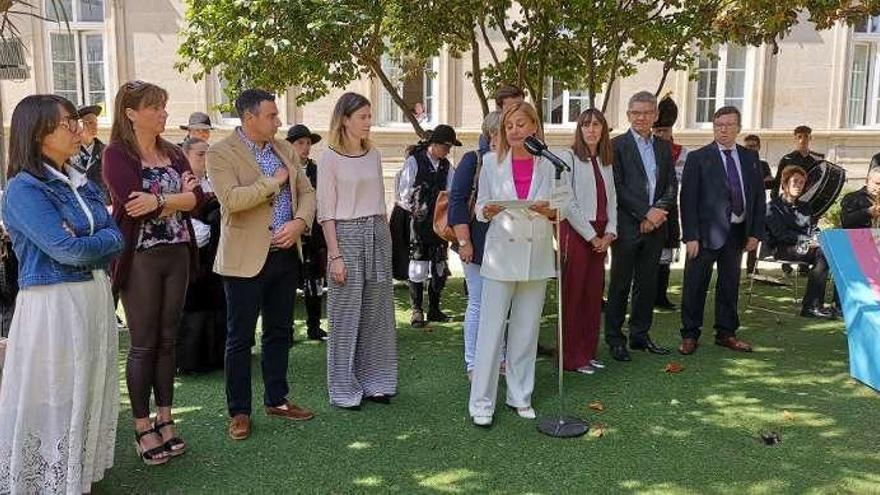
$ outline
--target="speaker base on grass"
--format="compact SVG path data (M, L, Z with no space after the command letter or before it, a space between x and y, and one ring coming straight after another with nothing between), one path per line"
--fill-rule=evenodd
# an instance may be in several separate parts
M569 438L578 437L586 434L589 429L589 425L579 418L568 416L548 416L540 419L538 426L539 431L549 436L560 438Z

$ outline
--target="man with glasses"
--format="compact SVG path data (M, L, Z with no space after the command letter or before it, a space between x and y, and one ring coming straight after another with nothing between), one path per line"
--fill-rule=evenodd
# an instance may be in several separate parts
M80 153L71 160L72 167L76 171L84 175L91 181L98 185L103 193L105 204L110 205L111 201L107 187L102 178L102 153L106 145L98 139L98 118L102 111L102 107L98 105L82 106L78 110L78 116L82 127L80 132L81 140ZM76 132L75 126L70 130Z
M649 335L653 319L653 307L656 295L660 256L668 234L667 216L677 202L677 183L670 142L653 136L652 127L658 116L657 98L650 92L642 91L630 97L627 114L631 126L630 130L613 139L614 161L613 171L618 205L618 237L611 247L612 260L605 325L605 337L613 359L620 361L631 361L627 347L627 339L622 330L627 311L627 303L632 293L632 299L629 323L629 348L663 355L669 353L668 349L654 343Z
M735 143L741 127L741 114L737 108L728 105L717 110L713 118L714 142L690 153L686 161L681 184L681 213L682 237L686 245L686 261L683 286L681 344L678 352L687 355L696 352L703 322L704 308L714 265L718 270L715 294L715 344L735 351L750 352L752 346L736 337L739 321L737 308L742 251L754 251L763 237L765 228L765 200L763 179L759 169L757 153Z

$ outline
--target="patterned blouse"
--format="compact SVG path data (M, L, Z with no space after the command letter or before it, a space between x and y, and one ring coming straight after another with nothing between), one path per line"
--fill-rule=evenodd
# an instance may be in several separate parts
M185 243L189 242L189 230L181 212L177 211L169 216L145 220L142 224L138 242L137 250L142 251L158 245ZM142 171L143 190L153 194L176 194L182 192L182 180L180 175L172 166L150 167L144 164Z

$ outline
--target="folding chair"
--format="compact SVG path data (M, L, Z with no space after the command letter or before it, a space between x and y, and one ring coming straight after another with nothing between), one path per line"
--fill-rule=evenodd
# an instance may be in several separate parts
M763 242L760 242L757 249L758 255L752 271L749 275L750 280L746 305L747 309L755 309L781 316L797 316L797 312L794 313L782 311L773 308L752 304L753 292L755 281L755 276L761 263L776 265L780 267L785 264L794 265L793 276L794 285L783 284L781 287L792 291L792 302L796 305L800 303L798 273L801 266L805 267L809 270L809 263L800 261L780 259L775 257L765 246ZM778 318L776 322L781 322Z

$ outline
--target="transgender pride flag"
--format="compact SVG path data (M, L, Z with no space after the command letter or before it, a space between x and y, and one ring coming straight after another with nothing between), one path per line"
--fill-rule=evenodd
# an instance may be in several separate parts
M821 232L820 243L824 253L829 262L842 303L848 340L850 363L850 372L853 377L875 389L880 391L880 229L855 229L849 230L836 229Z

